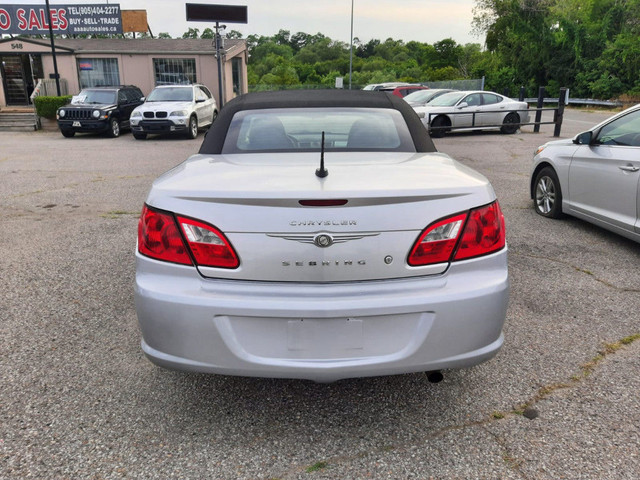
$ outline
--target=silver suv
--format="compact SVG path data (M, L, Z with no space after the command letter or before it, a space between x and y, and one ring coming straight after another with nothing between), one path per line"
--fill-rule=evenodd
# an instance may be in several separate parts
M200 83L190 85L168 85L158 86L149 94L144 103L138 107L132 112L130 121L133 135L136 139L145 139L148 134L165 134L169 133L184 134L189 138L195 139L200 128L211 125L215 119L218 113L217 105L209 89Z

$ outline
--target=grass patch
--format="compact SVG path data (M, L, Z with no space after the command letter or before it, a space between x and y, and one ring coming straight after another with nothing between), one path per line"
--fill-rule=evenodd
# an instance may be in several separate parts
M140 212L132 212L120 210L115 210L99 215L103 218L115 219L116 218L127 215L138 216Z
M320 461L306 468L306 473L311 473L324 469L329 465L326 461Z

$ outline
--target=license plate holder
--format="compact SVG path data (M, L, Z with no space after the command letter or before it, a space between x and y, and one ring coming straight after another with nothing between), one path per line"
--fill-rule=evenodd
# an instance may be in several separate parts
M313 318L287 321L287 348L291 351L312 351L322 344L324 349L329 349L337 352L347 350L360 350L364 348L363 341L363 321L357 318L327 319Z

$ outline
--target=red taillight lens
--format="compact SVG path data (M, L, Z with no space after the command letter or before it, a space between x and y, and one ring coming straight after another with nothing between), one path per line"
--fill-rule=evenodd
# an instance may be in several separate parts
M231 245L223 234L219 230L212 226L190 218L177 216L178 222L187 241L197 265L204 266L222 268L237 268L240 264L237 256Z
M464 213L437 222L428 227L421 235L412 250L408 258L409 265L416 266L446 262L450 260L453 251L456 245L467 215L468 214Z
M500 250L505 246L506 240L504 217L497 201L489 205L471 211L463 232L459 247L458 248L454 260L460 260L488 254Z
M138 227L138 249L141 254L160 260L187 265L191 265L192 262L186 250L185 246L174 219L172 215L167 213L154 210L144 204Z
M497 201L490 205L472 210L468 213L463 213L438 221L425 229L413 247L407 261L410 266L419 266L465 259L485 255L502 249L505 245L505 229L504 218Z

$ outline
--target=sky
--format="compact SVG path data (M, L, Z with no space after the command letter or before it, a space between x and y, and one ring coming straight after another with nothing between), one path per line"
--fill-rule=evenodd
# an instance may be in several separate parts
M353 35L365 43L372 39L384 40L390 37L397 40L433 43L446 38L453 38L458 44L483 43L484 39L471 36L474 0L354 0ZM349 43L350 34L351 0L224 0L217 2L206 0L190 0L194 3L202 3L232 5L246 5L248 9L248 24L227 24L227 30L238 30L246 36L252 34L270 36L282 29L295 33L300 31L311 34L322 33L332 39ZM50 5L63 4L94 4L101 3L120 4L121 9L146 9L149 25L154 35L164 31L175 37L180 36L191 27L203 30L213 24L185 21L185 1L176 0L50 0ZM45 4L44 0L0 0L2 4Z

